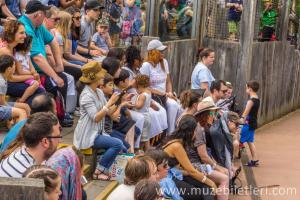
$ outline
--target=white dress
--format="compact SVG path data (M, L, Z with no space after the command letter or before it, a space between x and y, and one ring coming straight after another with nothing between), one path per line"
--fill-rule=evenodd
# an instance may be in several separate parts
M168 128L167 116L167 112L166 111L160 104L153 100L152 100L159 108L159 110L157 111L153 110L155 109L150 108L149 111L151 117L151 121L150 138L152 138L161 133ZM131 111L132 118L134 121L139 120L141 121L142 119L138 115L141 113L136 113L136 111ZM131 69L125 66L121 68L129 71L130 75L129 79L132 80L136 75ZM133 103L136 99L136 98L138 95L135 89L136 88L132 88L128 91L137 95L132 98ZM141 127L137 125L138 129L139 128Z
M151 123L151 116L149 110L150 110L151 100L151 94L145 93L146 92L142 93L145 97L146 98L143 107L139 109L137 109L137 112L142 113L144 116L144 123L141 136L141 142L149 141L150 137ZM140 95L139 95L136 100L138 101Z
M144 62L140 70L140 73L143 74L148 75L150 78L150 88L158 90L162 92L166 92L166 88L167 76L169 74L169 70L168 63L165 59L163 60L164 64L165 70L163 70L160 63L158 63L155 68L149 63L148 62ZM181 112L181 108L180 104L176 101L172 99L168 98L166 104L167 102L167 119L168 127L167 131L168 133L172 133L175 129L175 125L177 117L179 116Z

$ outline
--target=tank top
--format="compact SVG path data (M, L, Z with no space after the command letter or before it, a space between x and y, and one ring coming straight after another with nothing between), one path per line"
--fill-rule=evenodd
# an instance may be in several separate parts
M247 117L247 120L249 125L249 129L252 130L256 129L257 127L257 118L258 112L260 105L260 100L257 98L250 98L250 99L253 103L253 105Z
M138 112L145 113L149 112L149 110L152 98L151 99L151 94L149 94L145 92L143 93L142 93L145 97L145 99L144 106L138 110ZM139 96L137 99L138 101Z

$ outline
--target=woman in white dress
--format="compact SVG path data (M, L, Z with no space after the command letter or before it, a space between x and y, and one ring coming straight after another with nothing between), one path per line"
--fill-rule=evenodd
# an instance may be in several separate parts
M140 51L135 46L131 46L129 47L128 47L125 54L126 56L126 65L122 68L128 71L129 71L130 75L129 80L130 78L130 82L131 88L127 91L137 94L135 87L135 78L138 73L139 75L139 68L141 64L141 60ZM160 110L155 110L151 107L149 111L151 116L151 121L150 138L152 138L161 133L168 128L167 118L167 114L165 109L158 103L154 101L153 102L159 109Z
M168 128L167 133L171 133L175 130L175 126L176 120L179 115L181 111L181 105L177 102L177 98L173 95L171 79L170 79L168 62L164 57L163 51L168 47L164 45L158 40L153 40L149 42L147 48L148 52L148 56L147 61L143 63L142 67L140 69L140 73L150 76L150 86L152 94L152 98L157 101L165 108L167 112Z

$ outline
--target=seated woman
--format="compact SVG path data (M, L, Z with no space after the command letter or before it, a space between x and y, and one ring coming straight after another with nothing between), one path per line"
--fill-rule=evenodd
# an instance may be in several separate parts
M139 181L147 179L149 180L156 181L157 177L157 170L156 166L154 162L150 157L142 155L138 155L140 156L136 156L130 160L128 162L125 168L125 173L124 184L119 185L108 197L107 200L120 200L118 199L127 200L133 200L134 198L134 194L135 186Z
M171 133L175 130L175 126L176 120L179 115L181 111L181 106L177 103L177 99L174 95L172 90L172 86L169 69L168 63L164 56L163 51L166 50L167 46L165 46L158 40L153 40L148 43L147 49L148 51L148 56L147 61L143 63L142 67L140 69L140 74L144 74L149 76L151 85L150 86L152 94L152 98L159 103L166 109L167 113L168 124L168 128L167 133Z
M198 120L197 127L195 131L195 137L193 145L187 148L187 153L192 164L197 170L207 174L207 177L214 181L218 187L217 199L225 200L228 199L228 194L225 193L228 189L229 181L228 170L220 166L208 155L206 145L205 129L207 130L213 122L215 116L215 112L218 108L214 106L212 102L200 102L199 104L200 95L189 90L183 93L181 97L181 101L184 106L188 105L188 107L181 117L188 115L195 115L196 119Z
M71 32L71 28L72 18L71 14L68 13L64 11L60 11L58 15L60 20L59 21L56 26L56 28L51 30L52 33L55 37L59 45L62 58L64 67L64 71L70 74L74 77L75 81L78 81L82 74L80 69L83 64L84 63L79 63L77 64L70 62L64 58L66 53L68 54L70 50L70 46L69 48L70 43L68 42L67 41Z
M86 199L86 195L82 188L81 183L81 179L83 172L83 155L77 150L73 147L65 147L67 148L62 148L58 150L46 161L46 165L54 169L58 173L61 178L61 191L60 200Z
M67 61L74 64L82 66L84 64L90 61L86 58L78 54L77 50L78 42L80 35L80 26L81 28L80 20L81 16L80 9L75 7L70 7L65 11L72 15L71 32L69 33L71 33L66 39L67 48L65 52L64 51L64 56Z
M99 149L104 149L106 150L99 162L93 175L93 179L108 180L110 179L108 170L114 161L117 155L122 149L123 144L121 140L112 137L105 133L104 128L105 116L110 115L114 112L116 108L115 104L119 97L115 92L107 102L101 89L97 88L103 84L103 81L106 71L102 69L101 64L95 61L93 61L84 65L81 69L83 74L80 79L80 82L85 86L80 96L80 117L74 133L74 138L73 143L77 149L86 149L90 148Z
M26 37L25 30L25 28L23 24L16 20L11 20L7 22L6 22L4 26L4 31L2 35L0 47L0 55L9 55L15 57L15 49L18 44L23 44ZM18 98L22 97L26 89L30 87L30 85L25 83L25 81L30 79L34 79L34 76L32 74L28 75L19 75L13 74L11 78L8 80L7 89L7 95L11 96L12 97ZM27 98L26 97L26 102L30 105L32 100L35 95L46 92L45 91L45 90L41 88L37 88L37 90L33 92L33 94ZM21 107L24 108L24 105Z
M45 165L33 165L33 166L29 168L24 172L23 177L26 178L42 179L44 183L45 187L44 196L44 200L58 200L61 193L60 186L61 188L61 179L59 175L56 171L49 167Z
M141 53L139 49L135 46L131 46L127 48L125 53L126 57L126 62L124 66L121 68L127 70L129 73L129 84L128 88L130 89L126 90L130 93L137 94L135 86L135 78L139 73L139 69L142 63ZM168 128L167 118L167 114L166 111L160 104L153 100L152 103L159 108L155 110L155 109L151 108L149 109L151 117L151 123L150 138L152 138L160 134L165 130Z
M215 199L210 191L210 188L214 190L217 188L214 182L208 178L205 174L195 169L188 157L186 150L193 145L194 140L195 136L194 134L197 126L197 122L195 118L190 115L186 115L181 119L175 132L171 135L166 138L163 143L163 150L168 154L169 158L169 163L170 167L179 166L186 172L183 177L183 181L198 188L202 191L198 198L206 199ZM179 184L176 179L174 181L178 188L180 188L180 182Z

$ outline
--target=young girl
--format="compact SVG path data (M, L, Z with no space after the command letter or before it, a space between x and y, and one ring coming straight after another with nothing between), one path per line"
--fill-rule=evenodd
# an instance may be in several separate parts
M141 147L144 148L144 152L148 150L150 146L150 141L149 143L150 137L151 119L149 111L151 104L151 99L152 99L150 90L149 89L150 84L150 80L148 76L146 75L137 75L135 79L136 81L136 86L137 92L139 95L136 100L135 107L138 112L143 113L145 119L144 122L141 139Z
M25 91L21 98L18 99L18 102L24 103L31 95L33 95L38 88L43 88L40 83L40 79L39 75L34 68L30 59L30 53L32 38L31 36L27 35L28 36L24 39L24 43L18 44L15 49L16 51L15 55L16 63L16 71L18 75L31 75L35 78L29 79L24 82L29 85L30 85Z

